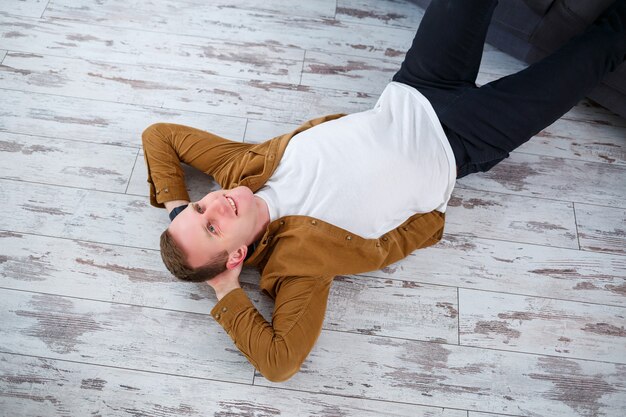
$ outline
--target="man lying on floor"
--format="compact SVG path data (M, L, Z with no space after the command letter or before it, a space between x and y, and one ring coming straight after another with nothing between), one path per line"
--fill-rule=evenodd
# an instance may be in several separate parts
M167 208L173 221L161 237L161 256L170 272L182 280L209 283L219 300L211 312L249 361L270 381L285 381L297 372L320 334L331 282L336 275L355 274L380 269L409 255L412 251L437 243L442 237L446 207L457 178L492 168L512 151L563 115L626 58L626 0L618 0L584 32L547 58L517 73L477 88L475 84L488 25L498 0L434 0L426 11L406 58L373 109L349 115L337 114L310 120L294 131L259 144L237 143L191 127L161 123L145 129L143 139L152 206ZM276 301L271 323L263 319L239 285L239 274L244 265L256 267L261 271L260 287ZM214 177L223 189L190 204L180 163L187 163Z

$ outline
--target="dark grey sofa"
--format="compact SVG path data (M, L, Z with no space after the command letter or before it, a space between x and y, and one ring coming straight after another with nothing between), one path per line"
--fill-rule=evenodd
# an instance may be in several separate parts
M494 14L487 38L488 42L499 49L528 63L533 63L556 49L576 34L580 33L611 4L614 0L500 0ZM602 82L589 96L594 101L625 118L626 118L626 63L609 75ZM409 0L425 9L431 0Z

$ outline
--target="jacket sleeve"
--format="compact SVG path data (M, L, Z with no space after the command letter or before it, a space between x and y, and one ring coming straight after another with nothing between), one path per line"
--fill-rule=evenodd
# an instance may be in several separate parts
M233 290L220 300L210 313L231 337L237 347L266 379L275 382L285 381L298 372L302 364L311 350L321 331L329 292L333 277L318 277L288 277L281 280L276 292L275 305L271 323L267 322L256 309L242 289Z
M147 167L150 190L150 203L156 207L164 207L163 202L174 200L189 200L184 179L184 172L181 166L181 161L215 177L218 183L220 178L219 173L233 158L245 153L252 145L226 139L205 131L182 125L166 123L156 123L145 129L142 135L145 162Z

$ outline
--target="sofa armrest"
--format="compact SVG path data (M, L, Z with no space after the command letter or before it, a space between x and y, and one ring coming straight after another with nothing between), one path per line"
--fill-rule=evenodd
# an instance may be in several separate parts
M543 52L543 53L527 57L531 62L541 58L561 46L574 36L584 31L586 27L590 24L610 5L613 0L556 0L549 9L529 40L531 44Z

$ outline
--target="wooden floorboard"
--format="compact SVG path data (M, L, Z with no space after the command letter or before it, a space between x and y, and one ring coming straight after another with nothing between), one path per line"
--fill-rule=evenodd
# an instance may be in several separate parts
M149 206L141 133L150 123L167 122L194 126L237 141L258 143L292 130L308 119L331 113L348 113L370 109L401 63L425 11L404 0L319 0L296 3L286 0L174 0L8 0L0 4L0 228L0 416L224 416L621 417L626 404L626 121L586 98L489 172L460 179L448 206L443 241L378 271L335 278L321 335L300 373L285 383L269 383L253 368L209 313L216 300L208 285L177 282L164 268L158 252L158 237L169 222L164 211ZM524 68L526 64L486 44L477 81L480 86ZM273 301L259 290L259 273L246 269L241 276L242 286L264 317L271 318ZM192 200L219 188L214 181L191 167L184 167Z
M7 415L52 416L60 415L151 416L270 416L287 415L286 410L291 411L294 416L333 416L356 415L366 417L378 417L382 415L400 417L466 417L466 412L462 410L370 400L240 384L197 378L190 378L158 373L139 372L135 370L100 366L4 353L0 355L0 377L4 381L12 381L11 387L0 396L0 406Z

